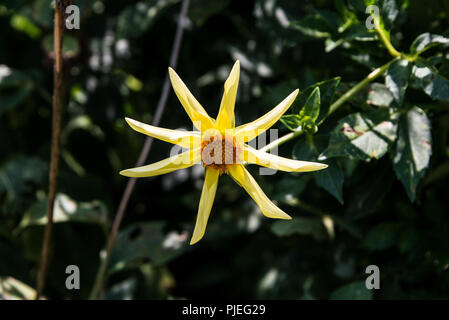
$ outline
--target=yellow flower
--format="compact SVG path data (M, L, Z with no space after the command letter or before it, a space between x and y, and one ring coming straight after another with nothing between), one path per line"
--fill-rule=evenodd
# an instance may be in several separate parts
M240 63L236 61L227 80L224 85L224 91L217 119L211 118L189 90L173 69L169 68L170 79L174 90L182 105L195 126L199 131L177 131L144 124L126 117L127 122L134 130L153 137L188 149L187 151L152 164L144 166L121 171L119 174L130 177L149 177L167 173L192 166L200 162L205 166L205 179L201 195L195 228L190 244L196 243L203 237L216 193L219 176L223 173L229 174L237 184L244 188L257 204L265 216L272 218L289 219L292 218L275 205L263 192L257 183L244 166L245 163L256 164L270 168L290 172L305 172L318 170L326 168L325 164L287 159L255 149L244 143L253 139L267 130L282 116L294 101L298 93L298 88L272 110L263 116L249 123L235 127L234 109L240 73Z

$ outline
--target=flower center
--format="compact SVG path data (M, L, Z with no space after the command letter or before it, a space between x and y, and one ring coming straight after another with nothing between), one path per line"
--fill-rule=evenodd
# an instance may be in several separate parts
M233 136L217 133L203 138L201 146L201 159L204 166L208 166L215 169L220 171L220 175L221 174L229 171L229 166L237 164L238 160L238 156L240 152L240 148L236 144L235 139Z

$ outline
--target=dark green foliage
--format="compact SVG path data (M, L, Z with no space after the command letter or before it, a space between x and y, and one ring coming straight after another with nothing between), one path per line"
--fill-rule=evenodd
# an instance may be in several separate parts
M301 89L293 105L273 128L279 128L279 135L302 133L278 148L279 156L329 164L326 170L302 174L278 172L274 175L260 176L256 167L247 166L265 192L294 220L278 221L264 218L249 196L224 174L221 178L204 239L193 246L188 245L196 218L203 177L199 166L162 176L138 180L124 217L107 271L103 298L108 299L224 298L231 299L447 299L449 295L449 206L447 187L449 175L449 101L448 20L448 1L341 0L293 1L192 0L176 70L209 115L216 117L225 79L236 58L241 62L241 74L236 106L236 125L254 120L270 110L297 88ZM167 71L181 0L80 1L81 30L66 30L64 44L65 90L60 171L51 260L45 295L50 299L87 299L93 285L107 237L127 181L118 171L134 166L146 137L132 130L124 120L124 116L151 123ZM47 202L51 123L53 13L50 0L24 1L1 1L0 7L0 299L30 298L39 265ZM171 90L161 123L161 127L193 129L179 102ZM392 57L376 31L366 29L366 6L373 4L380 8L380 27L400 55ZM381 76L362 87L333 111L336 101L373 71L395 58ZM81 271L81 290L65 289L65 266L77 264ZM380 290L365 289L366 266L379 265L381 275ZM155 140L146 163L156 162L170 155L171 145Z

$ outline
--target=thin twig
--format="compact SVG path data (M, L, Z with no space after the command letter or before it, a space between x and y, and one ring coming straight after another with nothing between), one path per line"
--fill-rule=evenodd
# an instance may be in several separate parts
M107 243L106 249L106 253L101 262L93 288L89 299L96 299L101 290L110 256L123 216L136 182L136 178L130 178L127 184L119 205ZM189 0L183 0L180 14L178 18L176 34L174 40L169 64L172 68L176 67L182 40L184 26L189 4ZM158 126L165 108L169 92L170 85L168 75L166 75L163 86L162 92L158 102L154 118L152 124L154 126ZM152 146L153 138L151 137L147 137L138 159L136 166L142 166L144 163Z
M387 63L380 67L374 70L369 74L365 78L352 88L344 94L329 107L328 114L325 116L327 117L338 109L342 105L351 97L367 85L386 72L392 63L399 59L399 57L395 57ZM321 122L325 120L323 119Z
M62 5L60 6L57 1L55 6L54 21L54 55L55 59L54 68L54 82L52 108L52 131L51 154L49 178L49 189L47 209L46 215L47 219L42 250L41 263L37 279L36 299L39 299L42 295L45 284L46 275L48 267L53 225L53 211L57 187L57 182L59 165L60 143L61 121L62 97L63 74L62 73L62 37L63 31L64 9Z

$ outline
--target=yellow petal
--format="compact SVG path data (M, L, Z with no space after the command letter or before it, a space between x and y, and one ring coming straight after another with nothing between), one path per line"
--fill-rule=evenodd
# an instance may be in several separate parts
M291 219L291 217L279 208L270 200L269 200L255 180L246 169L243 165L232 165L229 170L231 176L239 185L243 187L257 204L265 216L272 218L287 219Z
M201 105L195 98L184 83L172 68L169 68L169 74L172 85L175 92L178 98L185 110L188 115L196 127L201 131L206 130L211 128L215 128L215 122L207 113ZM200 123L201 128L198 127Z
M271 127L274 123L278 121L280 117L284 114L291 105L295 99L299 91L297 88L294 92L293 92L274 108L263 116L249 123L240 126L235 129L235 133L238 140L246 142L253 139Z
M244 161L277 170L280 170L290 172L307 172L319 170L324 169L328 165L320 163L294 160L282 157L262 151L257 150L245 144L243 146L244 157Z
M149 177L168 173L177 170L189 167L197 163L201 160L201 148L194 148L196 149L189 150L182 153L160 161L149 165L128 169L120 171L120 174L129 177Z
M196 223L192 238L190 242L191 245L199 241L204 235L208 220L214 200L218 183L219 171L211 168L206 168L205 175L205 179L200 200Z
M129 118L125 118L128 124L136 131L142 133L160 140L179 145L183 147L183 148L192 149L201 145L201 132L187 131L173 130L157 127L142 123L138 121Z
M235 120L234 111L236 98L238 87L240 71L240 64L237 59L224 85L224 93L222 98L220 107L219 112L217 118L217 128L221 130L229 129L235 127Z

